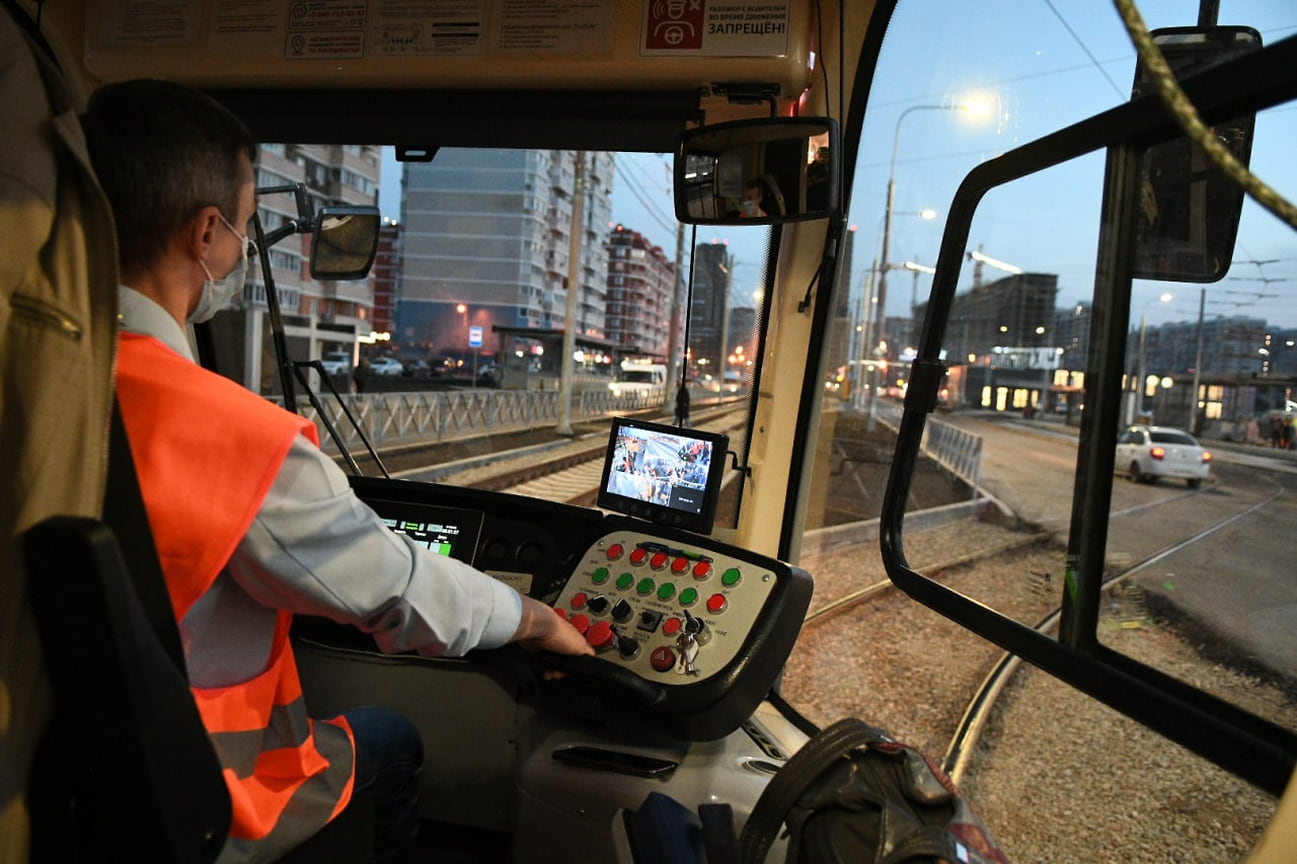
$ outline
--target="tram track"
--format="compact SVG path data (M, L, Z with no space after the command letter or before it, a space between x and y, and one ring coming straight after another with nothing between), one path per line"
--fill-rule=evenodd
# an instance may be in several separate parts
M954 782L960 783L969 769L978 742L996 706L998 698L1006 691L1009 682L1022 662L1017 656L1004 652L996 662L971 699L943 757L943 766ZM1217 532L1260 511L1285 494L1284 486L1270 477L1273 487L1269 494L1242 510L1222 518L1184 538L1161 548L1104 580L1099 590L1103 593L1108 593L1156 563L1208 538ZM1032 628L1038 633L1048 634L1056 630L1059 624L1062 610L1060 605ZM1147 504L1114 513L1113 518L1149 509ZM1187 493L1154 503L1159 506L1171 503L1196 493Z
M955 782L960 785L970 772L983 733L1021 663L1020 659L1005 651L989 660L989 669L965 705L944 752L942 764ZM1272 488L1260 499L1144 556L1139 560L1110 575L1105 581L1102 590L1107 593L1160 561L1203 541L1219 531L1255 515L1282 496L1286 489L1271 477ZM1049 544L1052 534L1042 531L1008 538L1000 542L915 565L917 571L942 582L943 575L969 566L991 564L1033 546ZM844 593L812 609L804 619L803 636L809 635L835 619L869 602L900 593L890 581L884 579ZM1123 518L1173 504L1203 493L1189 492L1115 511L1112 518ZM1055 605L1033 625L1038 632L1049 633L1057 628L1062 606Z

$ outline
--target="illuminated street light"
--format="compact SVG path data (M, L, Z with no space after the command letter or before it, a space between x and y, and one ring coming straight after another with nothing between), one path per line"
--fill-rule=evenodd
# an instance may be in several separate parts
M884 217L884 228L880 260L881 268L878 281L876 314L877 318L875 333L878 340L883 341L886 336L886 288L891 227L895 201L895 176L899 145L899 136L903 120L911 113L922 110L955 111L964 111L976 116L983 116L990 110L985 102L978 100L960 104L946 105L918 105L907 108L899 116L895 126L887 191L886 207Z
M1136 396L1131 402L1131 409L1127 423L1134 423L1139 412L1143 410L1145 394L1146 362L1145 348L1146 338L1146 311L1153 301L1167 303L1174 299L1174 295L1168 291L1156 297L1146 301L1141 309L1140 324L1137 358L1137 371L1135 377Z

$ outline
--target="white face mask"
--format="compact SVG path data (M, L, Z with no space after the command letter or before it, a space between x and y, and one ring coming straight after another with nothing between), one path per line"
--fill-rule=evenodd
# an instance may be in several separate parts
M759 213L757 202L751 199L744 199L742 203L742 210L744 215L749 216L755 216Z
M207 277L197 306L187 319L188 324L202 323L209 320L235 296L241 293L245 282L248 265L248 238L235 230L221 215L221 222L240 240L240 260L228 274L220 279L214 279L205 262L201 258L199 262Z

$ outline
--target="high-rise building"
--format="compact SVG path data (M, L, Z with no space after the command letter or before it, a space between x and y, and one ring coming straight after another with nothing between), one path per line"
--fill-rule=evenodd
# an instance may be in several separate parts
M402 202L403 268L394 339L405 353L460 357L473 353L486 357L540 345L540 339L529 339L524 331L559 332L568 326L566 307L569 284L575 292L574 334L601 340L605 332L606 253L603 236L610 218L613 165L611 154L552 150L475 149L443 148L430 163L406 163ZM577 267L570 267L571 253L580 244ZM470 346L470 334L481 333L481 345ZM579 196L582 203L574 221L574 203Z
M1209 317L1202 322L1202 371L1217 375L1228 374L1246 375L1264 373L1268 355L1260 352L1266 345L1267 325L1265 320L1246 316ZM1198 321L1175 321L1145 328L1145 368L1149 374L1164 376L1193 371L1196 362L1198 347ZM1138 330L1134 330L1128 341L1128 362L1133 363L1138 349Z
M1013 275L988 283L977 285L967 292L955 295L946 330L947 355L951 362L968 362L969 354L981 359L996 348L1026 349L1058 346L1055 331L1055 300L1057 292L1057 274L1026 273Z
M609 233L607 241L608 268L607 297L605 317L608 339L622 356L650 357L663 361L667 360L669 333L672 315L672 295L675 289L675 266L663 250L638 232L618 224Z
M719 375L727 352L727 323L733 262L726 245L720 243L698 244L694 249L692 295L689 313L690 349L691 353L689 359L691 370L704 375Z
M397 222L385 218L380 228L379 242L372 271L373 275L373 305L371 321L372 331L378 334L386 334L387 339L395 328L395 314L403 260L402 249L402 226Z
M1076 372L1084 372L1087 368L1089 352L1090 332L1093 315L1092 304L1088 302L1077 302L1074 306L1056 309L1054 317L1055 346L1063 349L1059 367Z
M371 332L372 287L370 281L315 281L309 278L310 234L292 234L267 250L291 360L316 359L329 350L353 351L359 336ZM309 201L317 208L327 203L376 204L381 170L380 147L365 145L271 144L262 144L257 160L255 182L258 189L304 184ZM243 326L243 355L223 364L237 380L265 396L281 392L269 331L266 281L258 264L251 268L241 301L235 301L238 316L225 316L219 327ZM295 196L291 191L258 195L258 216L267 234L299 217Z

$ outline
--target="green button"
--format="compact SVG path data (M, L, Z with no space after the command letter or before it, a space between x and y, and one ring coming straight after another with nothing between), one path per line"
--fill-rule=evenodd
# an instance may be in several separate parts
M734 567L726 570L722 576L722 584L727 587L732 587L740 582L741 574L738 568Z
M624 572L617 577L616 584L617 588L621 590L626 590L630 588L634 581L634 577L628 572Z
M680 595L680 603L684 606L690 606L697 602L698 598L698 591L694 588L690 587L683 590Z
M668 582L663 584L658 588L657 595L660 600L668 600L675 594L676 586L672 583Z
M591 578L594 584L603 584L610 578L610 571L605 567L598 567L593 573Z
M654 591L655 585L654 581L650 578L644 578L639 581L636 586L637 592L641 595L646 595L650 594Z

